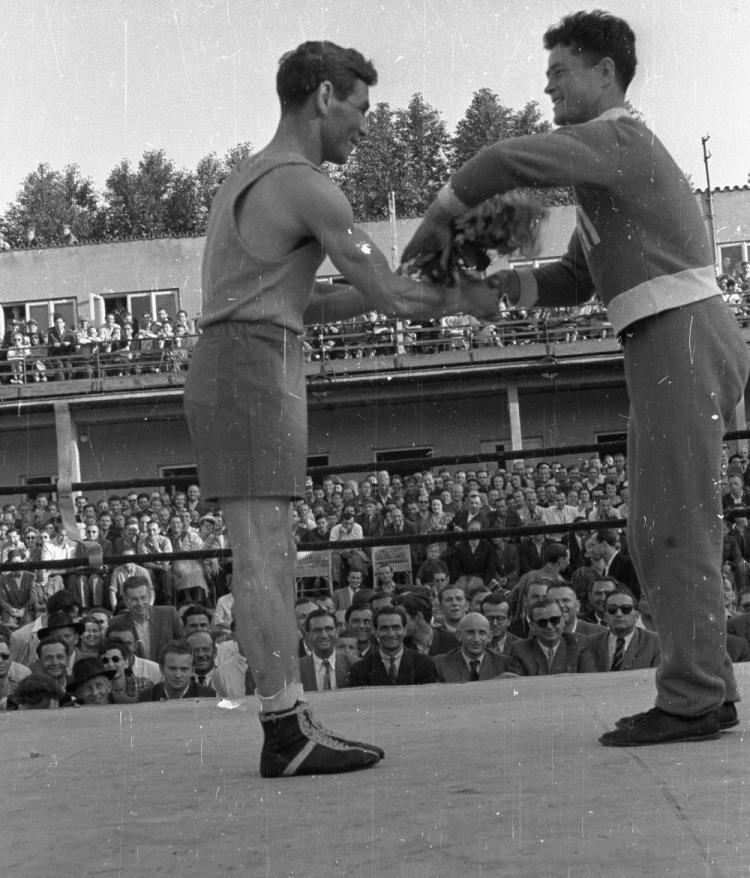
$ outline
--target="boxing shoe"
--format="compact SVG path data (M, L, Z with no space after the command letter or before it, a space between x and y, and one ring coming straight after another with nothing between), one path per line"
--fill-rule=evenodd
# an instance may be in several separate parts
M260 718L264 733L264 741L260 762L260 772L263 777L284 777L301 775L339 773L371 767L384 757L384 752L379 748L359 742L346 740L329 732L315 720L306 704L299 702L293 708L283 711L261 714Z
M735 703L731 702L724 702L718 710L719 727L722 731L737 726L740 722ZM647 712L644 712L622 718L615 722L616 729L622 729L627 728L640 719L645 716Z
M628 724L602 735L599 740L604 746L625 747L645 746L654 744L693 741L712 740L720 737L719 710L714 710L697 717L686 717L670 714L658 708L654 708L644 713L628 719Z

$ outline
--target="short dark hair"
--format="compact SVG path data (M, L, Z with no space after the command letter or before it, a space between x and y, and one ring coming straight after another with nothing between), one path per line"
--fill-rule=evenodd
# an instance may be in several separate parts
M123 596L128 590L132 590L144 586L151 590L151 584L148 578L137 573L136 575L130 576L125 579L122 586Z
M403 607L399 606L388 605L378 608L375 612L373 618L373 626L376 632L379 618L384 615L398 615L403 626L406 627L407 623L407 618Z
M352 604L346 609L344 617L346 623L348 624L351 616L353 612L357 611L368 611L372 614L372 608L368 601L367 603Z
M560 604L555 599L546 597L534 601L528 609L528 615L529 621L533 623L535 621L533 615L534 610L551 606L557 606L560 611Z
M508 593L501 591L495 591L486 596L481 602L480 609L483 614L485 606L499 606L504 603L507 604L510 612L510 597Z
M396 605L402 607L409 616L414 617L420 614L425 622L430 623L433 617L431 601L426 597L422 595L414 593L406 593L398 597Z
M108 637L103 644L101 652L103 653L109 650L115 650L119 651L123 659L127 659L129 655L121 640L111 639Z
M51 614L59 612L65 612L71 615L76 615L72 609L79 610L82 602L66 590L60 590L49 597L46 602L47 614Z
M377 73L371 62L367 61L361 53L351 48L343 48L329 41L307 41L281 57L276 82L277 92L283 109L301 106L323 81L331 81L336 98L345 100L353 89L356 80L363 80L369 87L377 83Z
M36 648L37 657L41 658L41 652L43 647L50 644L61 644L65 649L67 655L69 656L71 652L71 649L67 641L66 641L59 635L49 635L40 641L39 642Z
M605 542L612 547L616 547L618 540L618 535L616 530L612 529L602 529L595 532L595 540L598 542Z
M622 583L617 583L615 590L606 595L605 602L605 606L610 597L614 595L624 595L630 597L635 608L638 609L638 599L630 588L626 585Z
M558 25L549 28L544 35L544 48L551 51L556 45L574 46L590 67L598 63L605 57L611 58L615 65L617 81L623 90L627 89L634 76L637 62L635 50L635 34L624 20L601 10L589 12L580 11L564 17Z
M180 640L170 640L159 650L159 665L163 667L167 654L183 655L188 655L192 658L192 649L185 639Z
M546 547L544 554L544 560L546 564L554 564L558 562L569 553L569 549L564 544L557 542L552 542Z
M334 613L328 610L319 607L318 609L311 611L307 616L304 623L305 629L308 633L310 630L310 623L312 619L324 617L330 617L336 626L336 618Z

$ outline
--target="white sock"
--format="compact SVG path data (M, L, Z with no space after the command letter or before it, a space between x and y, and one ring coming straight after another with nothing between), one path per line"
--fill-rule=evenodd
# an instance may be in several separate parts
M297 682L292 682L273 695L269 696L262 696L258 693L258 698L260 702L262 714L273 712L278 712L292 709L298 702L305 701L302 684Z

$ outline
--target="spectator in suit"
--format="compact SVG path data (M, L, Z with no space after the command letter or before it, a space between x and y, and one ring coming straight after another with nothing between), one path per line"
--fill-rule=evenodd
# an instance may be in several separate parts
M595 672L596 668L593 657L586 646L586 639L581 636L564 632L564 623L561 609L558 603L546 598L533 604L529 610L531 634L529 639L516 641L512 646L506 667L508 671L523 676L531 676L570 673L588 673Z
M193 654L190 645L183 640L172 640L165 643L161 650L159 662L164 681L138 693L138 702L160 702L190 698L216 698L216 691L209 687L202 686L193 679Z
M518 586L515 596L515 610L511 621L508 627L509 632L521 639L529 637L531 633L529 615L529 609L531 605L545 598L550 582L542 579L528 579ZM512 594L511 602L514 596Z
M352 604L345 612L345 622L347 626L354 634L357 640L357 646L359 657L367 655L376 644L373 625L373 611L371 605L363 604Z
M489 623L491 637L488 645L488 649L501 655L507 656L513 642L519 638L508 631L510 616L510 606L507 594L496 590L482 600L480 611Z
M450 563L451 579L458 585L464 584L467 590L476 581L487 586L491 584L497 585L496 578L495 555L491 541L478 538L460 542L455 545L451 554ZM469 532L478 532L482 527L481 521L477 515L469 523L466 529Z
M364 587L364 575L362 571L358 569L352 569L348 571L345 587L334 590L333 597L336 612L344 611L354 603L357 603L357 593L361 591L364 593L370 591Z
M596 532L594 536L591 550L594 558L604 562L604 571L605 575L614 577L615 580L628 586L638 599L641 595L641 587L631 560L620 551L618 547L619 541L617 531L610 529L604 529Z
M444 545L440 543L428 543L425 550L426 556L417 569L415 581L417 587L429 587L433 584L435 572L443 573L449 577L449 568L443 556Z
M74 332L66 327L65 319L60 313L54 313L54 325L47 331L48 351L49 358L48 365L53 370L52 375L59 380L71 380L73 372L73 357L76 351L76 337Z
M186 634L185 640L192 650L193 668L193 679L198 685L211 688L217 691L214 681L214 675L217 665L217 646L213 636L210 631L202 629L195 629Z
M468 604L464 590L459 586L449 582L441 587L438 593L442 620L439 627L455 635L460 620L466 613L468 609Z
M567 633L579 634L585 637L600 633L600 626L578 618L578 614L580 610L580 604L573 588L566 583L551 583L547 592L547 597L557 601L561 608L565 624L564 629Z
M352 667L350 680L352 686L397 685L416 685L436 682L437 678L435 667L431 658L408 649L404 645L407 621L405 611L400 607L384 607L376 612L374 622L378 647Z
M8 696L12 695L19 683L32 672L29 668L11 659L10 642L10 631L4 627L0 627L0 710L4 710L7 705Z
M519 564L521 576L527 573L541 569L544 565L545 552L550 543L543 534L536 534L530 537L525 537L521 539L519 550Z
M620 671L644 668L658 667L660 659L660 647L658 637L655 633L637 626L638 616L638 602L631 590L626 585L620 585L606 595L605 610L608 620L608 629L595 634L589 638L587 645L593 656L598 671Z
M137 655L152 660L156 659L167 642L184 639L184 627L174 606L152 606L153 593L148 581L144 577L132 576L123 583L124 603L128 610L122 615L128 622L135 635Z
M322 608L310 613L305 623L307 641L311 649L311 654L300 659L300 673L304 691L328 691L348 687L351 668L351 662L347 656L336 651L336 620L334 615Z
M432 622L432 605L430 599L425 595L413 591L400 596L396 600L396 605L403 608L407 616L405 646L417 652L432 656L445 653L457 647L458 642L455 636L446 630L433 627Z
M478 529L485 529L489 527L489 512L483 504L481 496L476 490L467 495L467 508L456 513L453 518L450 524L451 529L457 531L467 531L470 523L475 520L482 526Z
M603 627L608 627L608 621L605 609L606 598L621 584L612 576L601 575L596 577L591 586L589 596L589 610L582 617L585 621L590 622Z
M0 608L2 612L2 620L4 624L9 624L13 627L21 627L33 621L35 608L34 591L35 576L28 571L18 570L0 574ZM11 563L21 562L25 560L23 549L14 548L8 553L7 561Z
M360 526L364 537L379 537L383 535L383 531L385 524L383 514L378 511L375 498L371 497L366 497L363 503L363 511L355 520Z
M439 682L446 683L471 682L496 678L505 672L506 658L488 649L491 637L489 621L480 613L471 612L460 620L457 635L460 646L452 651L435 657L434 661Z
M109 627L105 650L110 645L115 644L121 646L126 665L124 674L127 681L126 687L128 694L135 694L163 680L158 662L136 656L136 637L128 621L122 616L114 617Z

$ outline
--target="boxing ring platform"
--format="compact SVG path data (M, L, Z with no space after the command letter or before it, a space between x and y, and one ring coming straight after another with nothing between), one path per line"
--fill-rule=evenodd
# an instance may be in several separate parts
M741 724L715 741L629 749L603 748L596 740L618 717L653 706L653 671L492 681L468 684L348 690L309 696L319 720L335 731L379 743L387 758L372 770L343 775L264 780L257 775L261 733L252 697L227 710L211 700L0 714L2 785L0 875L4 878L90 878L94 876L176 876L275 878L427 878L635 876L750 876L750 702L750 664L735 666L746 700Z

